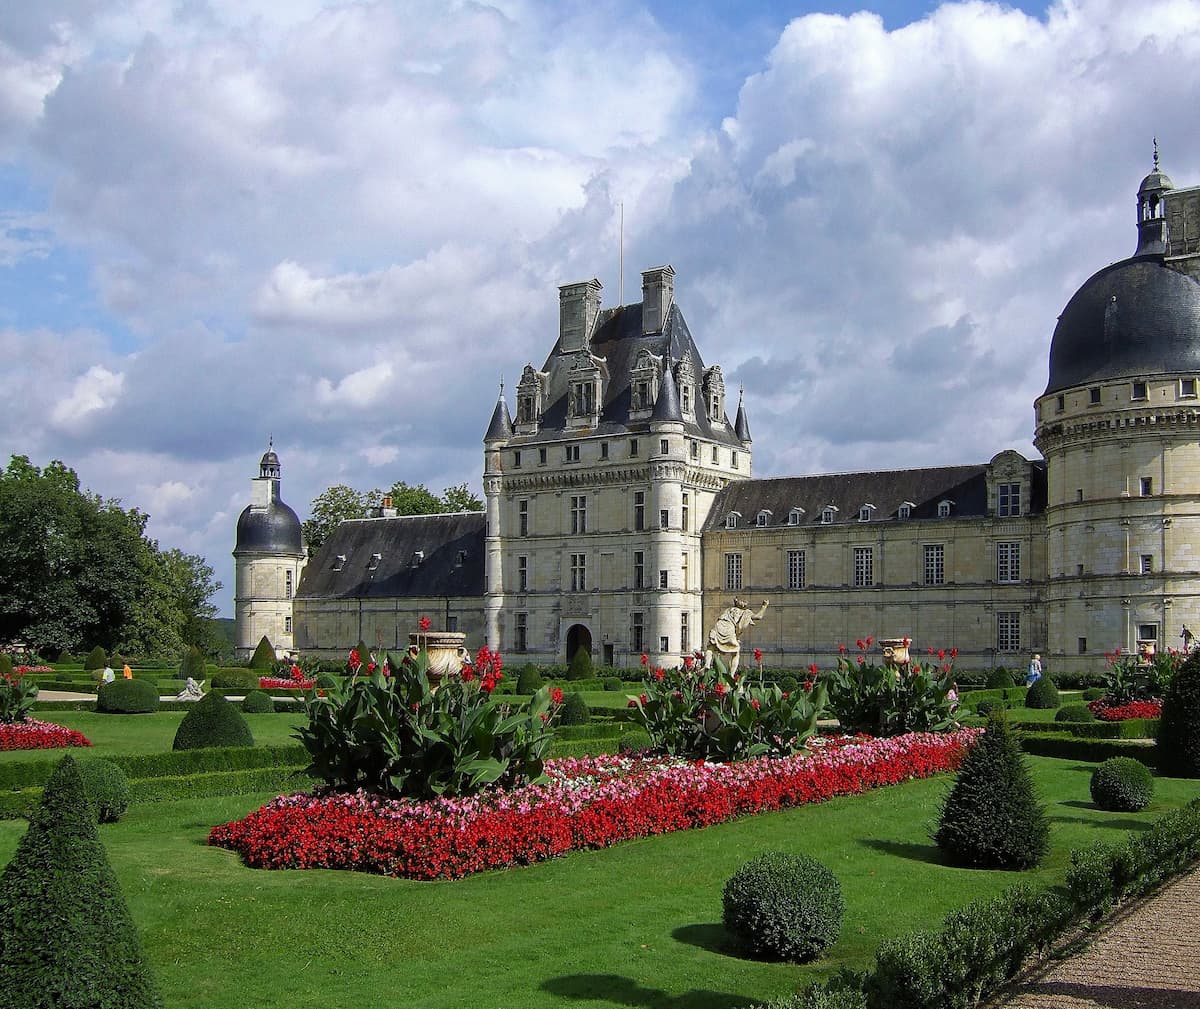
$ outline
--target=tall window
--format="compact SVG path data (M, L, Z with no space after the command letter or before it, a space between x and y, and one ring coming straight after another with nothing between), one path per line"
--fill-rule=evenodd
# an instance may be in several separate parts
M639 532L645 528L645 492L641 491L634 491L634 529Z
M528 614L523 612L515 613L515 624L514 647L516 652L522 653L527 651L527 634Z
M681 525L682 531L686 533L690 530L689 519L690 521L690 499L688 491L682 494L682 506Z
M685 591L689 589L689 552L683 551L681 559L681 588Z
M580 446L576 444L565 446L565 462L580 462Z
M293 573L290 569L285 572L285 598L290 600L293 596Z
M518 557L518 592L526 592L528 589L528 558L525 554Z
M996 579L998 583L1014 583L1019 582L1021 577L1020 558L1020 542L1003 542L996 544L996 552L997 572Z
M518 513L519 535L523 537L529 535L529 500L523 499L518 502Z
M854 547L854 587L869 587L874 584L873 571L873 547Z
M292 616L285 616L285 627L284 629L286 634L292 634Z
M667 569L659 569L659 588L665 590L669 588L669 577Z
M637 611L631 613L631 648L633 652L639 653L644 651L644 612Z
M944 574L944 544L925 544L924 549L924 585L943 585L945 581Z
M715 465L719 464L719 448L714 445L711 451L711 455L712 463Z
M570 590L574 592L581 592L586 591L586 554L570 554Z
M1140 574L1149 574L1153 572L1153 556L1150 554L1142 554L1140 557Z
M996 625L997 629L996 646L998 651L1005 652L1016 652L1021 650L1020 613L1015 611L1001 611L996 613Z
M725 589L730 590L742 590L742 553L727 553L725 557Z
M1020 483L1004 483L998 485L998 492L997 515L1001 517L1013 517L1021 515L1020 488Z
M586 496L580 495L570 497L570 530L572 534L587 533L587 513Z
M640 589L644 587L644 552L640 551L635 551L633 556L634 562L633 588Z
M804 550L789 550L787 554L787 573L789 589L804 589L806 582L806 558Z
M639 453L639 443L637 438L631 438L629 442L629 453L630 457L637 457Z
M669 509L660 509L660 529L667 530L670 528L669 515Z
M1147 497L1153 495L1153 479L1150 477L1140 477L1140 496Z
M686 610L681 612L680 617L680 651L686 655L690 650L690 639L689 614Z
M595 384L589 380L575 383L572 390L572 398L573 412L575 416L585 417L590 415L594 412L595 400Z
M664 455L669 453L669 440L664 438L660 440L660 454L664 454Z

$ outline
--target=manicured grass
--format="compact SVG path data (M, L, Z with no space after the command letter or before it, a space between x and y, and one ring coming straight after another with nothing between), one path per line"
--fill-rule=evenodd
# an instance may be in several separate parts
M1030 761L1053 821L1053 847L1045 866L1026 874L964 870L943 866L928 836L949 778L912 782L860 796L572 855L527 868L487 873L459 881L423 883L328 871L269 872L244 868L234 854L203 845L209 826L255 809L267 796L157 803L133 808L124 821L100 829L168 1005L185 1009L407 1007L560 1007L633 1006L669 1009L731 1009L783 993L846 964L863 967L881 939L938 922L947 911L979 896L996 893L1020 878L1049 882L1061 879L1071 849L1096 840L1117 841L1200 792L1200 782L1157 779L1154 804L1140 814L1107 814L1092 807L1087 790L1092 765L1036 757ZM821 963L807 967L749 961L730 949L720 922L722 884L745 859L774 848L810 852L830 866L843 884L848 907L841 939ZM0 822L0 864L8 860L24 824Z

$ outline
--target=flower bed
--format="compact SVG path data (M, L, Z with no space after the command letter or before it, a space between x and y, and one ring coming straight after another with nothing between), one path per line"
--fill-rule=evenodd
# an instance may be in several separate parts
M259 677L259 689L296 689L307 690L312 688L315 684L315 679L298 679L278 677Z
M20 722L0 723L0 751L42 749L53 749L65 747L89 747L93 745L82 733L58 724L31 719Z
M1088 707L1099 720L1106 721L1121 721L1131 719L1157 719L1161 717L1162 707L1162 702L1157 700L1143 701L1133 701L1120 705L1111 705L1106 697L1088 703Z
M978 729L942 734L915 734L887 739L848 738L822 739L812 754L715 764L651 757L594 756L553 760L545 765L549 781L506 791L489 791L467 798L424 801L388 800L366 793L319 792L279 797L241 820L213 827L208 843L238 851L251 867L352 869L417 879L455 878L483 870L531 863L574 850L606 847L618 841L715 824L743 815L796 806L955 769Z

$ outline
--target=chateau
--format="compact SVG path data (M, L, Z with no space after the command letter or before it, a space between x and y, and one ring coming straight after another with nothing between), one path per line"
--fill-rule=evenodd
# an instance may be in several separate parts
M397 517L386 506L371 518L344 522L303 569L293 600L280 578L304 565L298 541L280 531L278 556L259 551L253 506L238 520L238 645L257 641L249 616L268 608L259 586L276 585L277 624L290 609L295 649L339 655L361 638L372 648L402 648L421 615L502 650L510 662L563 663L581 647L602 664L678 663L680 656L703 646L706 632L734 595L772 606L746 639L774 667L829 663L842 643L869 636L911 636L917 648L957 646L962 666L1023 665L1032 651L1042 652L1049 670L1095 669L1114 646L1174 645L1183 625L1200 621L1200 449L1200 188L1177 189L1157 165L1153 169L1138 188L1135 254L1092 275L1063 309L1050 343L1048 384L1034 404L1036 460L1005 449L983 463L910 470L753 480L751 432L745 403L729 404L720 364L706 363L674 296L674 270L666 265L642 273L642 303L603 309L598 280L561 286L559 336L541 368L526 364L516 389L514 415L502 391L484 438L485 514ZM249 571L272 566L264 582Z

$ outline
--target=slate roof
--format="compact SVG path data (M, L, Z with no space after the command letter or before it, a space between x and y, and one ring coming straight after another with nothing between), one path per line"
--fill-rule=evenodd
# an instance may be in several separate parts
M953 502L950 518L986 516L988 510L986 464L891 471L832 474L732 482L717 495L704 527L704 532L722 527L729 512L736 511L741 517L737 528L754 527L760 510L770 510L767 528L789 526L789 514L795 506L805 509L798 526L820 525L822 509L831 504L838 509L834 523L857 522L859 510L865 503L875 505L872 521L897 520L898 509L905 502L913 503L909 520L938 519L937 506L945 498ZM1028 501L1022 501L1023 514L1040 514L1046 507L1045 463L1032 462L1033 482Z
M598 426L585 432L590 435L616 435L649 429L649 421L633 422L629 420L631 400L631 372L642 348L666 359L671 366L688 356L692 359L698 394L702 386L705 365L678 305L672 304L662 330L648 335L642 335L642 304L638 303L601 311L589 344L591 354L604 360L608 378ZM513 437L512 443L520 445L561 439L566 431L568 387L568 370L574 358L572 353L562 354L557 343L541 370L550 375L539 432L535 435ZM724 427L713 428L707 416L703 395L694 404L695 422L685 422L686 433L740 448L740 444L726 416Z
M486 517L483 512L343 520L304 569L296 594L297 598L450 597L482 597L484 590L484 550ZM413 560L418 550L424 554L418 565ZM372 571L373 554L379 554L377 565Z
M266 509L246 506L241 513L237 522L234 554L253 553L292 555L303 555L301 523L294 511L280 499L274 499Z
M511 419L504 396L502 393L498 400L485 436L485 442L502 441L512 436L513 430Z

